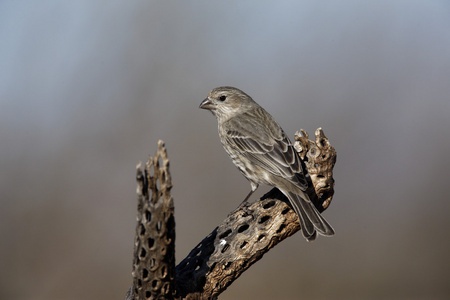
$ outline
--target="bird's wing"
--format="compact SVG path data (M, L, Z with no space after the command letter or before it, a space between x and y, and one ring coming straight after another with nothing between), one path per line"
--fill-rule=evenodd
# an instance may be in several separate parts
M299 157L290 141L281 128L273 119L269 114L264 111L268 116L255 118L251 115L238 118L234 118L225 124L224 127L226 133L225 137L229 145L239 151L243 155L250 159L256 164L258 164L266 170L274 175L289 179L293 183L303 191L308 188L308 184L305 178L305 172Z

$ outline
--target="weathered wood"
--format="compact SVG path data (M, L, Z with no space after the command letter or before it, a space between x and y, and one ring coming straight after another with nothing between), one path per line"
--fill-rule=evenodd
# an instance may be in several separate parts
M315 140L313 141L308 139L308 135L305 130L301 129L295 133L295 141L294 146L297 151L304 162L311 177L312 182L312 186L314 186L316 194L318 197L318 202L315 203L316 208L321 212L325 210L330 205L334 192L334 186L333 169L336 162L336 152L329 142L321 127L315 131Z
M175 272L175 227L173 198L170 193L172 185L167 154L163 141L159 141L156 156L149 158L143 171L140 162L137 167L137 183L138 209L132 274L133 278L133 284L127 294L127 299L173 299L176 291L174 282Z
M296 214L290 207L284 195L275 188L254 203L242 206L233 212L202 241L201 241L175 269L175 284L171 269L174 259L170 260L166 257L173 252L174 233L173 202L170 193L171 184L167 158L163 143L160 141L157 154L154 159L149 159L156 167L157 157L163 157L164 165L163 171L158 170L153 177L145 174L140 177L148 178L148 183L140 178L138 167L138 216L137 235L141 234L142 238L137 236L133 272L133 285L127 294L126 299L169 299L174 296L178 299L215 299L247 269L278 243L301 229ZM295 147L308 168L317 196L313 201L320 212L329 207L334 191L333 167L336 161L336 153L320 127L315 133L315 141L308 140L308 134L303 130L295 135ZM152 253L142 259L139 252L143 243L148 242L148 230L155 230L154 223L147 225L144 236L139 229L147 219L144 215L151 205L157 205L159 198L165 199L172 211L167 219L167 211L161 212L170 225L164 225L159 232L160 236L170 235L170 243L165 243L166 239L155 240ZM164 272L153 264L151 259L159 260L158 255L162 256L160 261L168 261L168 263L161 262L158 266L167 266L167 275L162 279L160 275ZM139 191L148 191L157 195L147 204L141 202L149 199L148 195L139 196ZM153 181L170 182L159 190ZM143 278L144 269L156 271ZM172 251L156 250L159 246ZM161 233L166 229L172 233ZM158 155L161 148L164 155ZM156 211L151 214L156 218Z

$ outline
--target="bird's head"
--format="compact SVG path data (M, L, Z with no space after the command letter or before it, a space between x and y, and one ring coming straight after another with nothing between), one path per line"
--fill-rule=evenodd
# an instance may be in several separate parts
M209 110L219 119L224 121L225 120L233 117L238 114L242 113L251 108L254 102L251 97L242 91L236 88L232 87L225 86L215 88L209 93L207 98L202 101L199 107L203 109Z

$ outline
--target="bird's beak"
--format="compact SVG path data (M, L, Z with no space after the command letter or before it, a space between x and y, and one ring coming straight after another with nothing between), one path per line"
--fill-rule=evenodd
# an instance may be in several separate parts
M206 109L210 110L214 108L215 106L212 101L208 98L207 98L203 100L200 105L199 108Z

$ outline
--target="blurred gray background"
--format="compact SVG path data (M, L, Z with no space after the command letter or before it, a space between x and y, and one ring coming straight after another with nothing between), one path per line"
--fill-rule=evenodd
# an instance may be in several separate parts
M332 205L324 214L337 231L336 236L306 243L300 233L279 244L224 292L220 299L449 299L450 245L449 160L450 144L450 1L438 1L134 1L4 1L0 2L0 299L60 300L122 299L131 282L131 267L136 208L135 165L155 152L158 139L165 140L171 162L177 229L176 249L178 262L238 205L250 188L221 148L213 115L197 108L211 88L225 84L242 88L273 115L291 137L302 127L312 135L317 127L322 127L339 154L335 170L336 192ZM270 188L260 187L257 198Z

